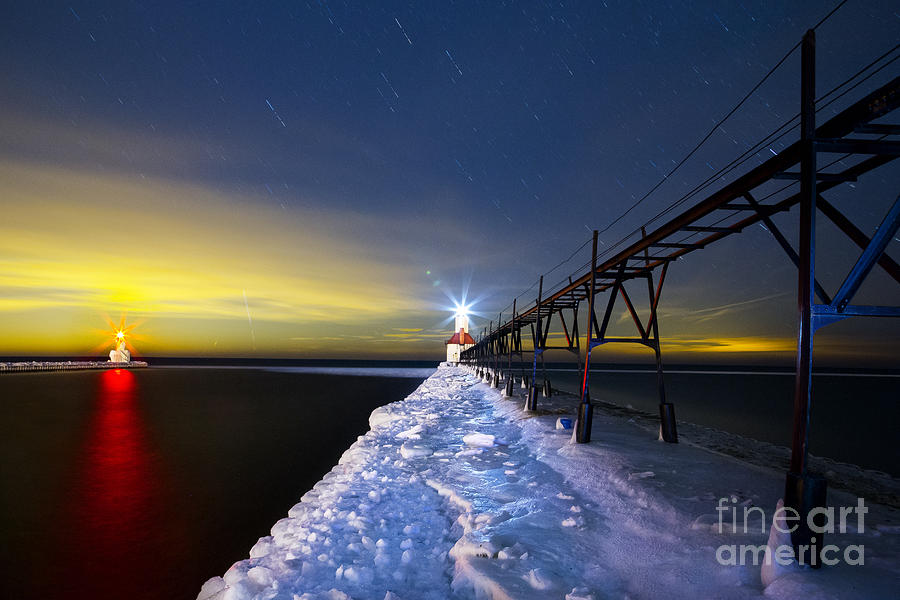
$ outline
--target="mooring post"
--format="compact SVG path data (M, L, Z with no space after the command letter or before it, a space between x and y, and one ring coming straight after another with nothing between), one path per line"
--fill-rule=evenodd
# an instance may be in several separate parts
M666 442L671 443L678 443L677 430L673 403L667 402L666 397L664 379L664 374L661 356L660 342L658 329L656 309L654 306L652 317L653 335L655 340L653 346L655 353L657 373L657 384L659 397L660 427L661 438ZM648 280L650 284L651 294L651 303L653 300L653 291L652 274Z
M476 359L477 369L476 373L480 380L483 378L483 372L484 354L483 350L484 334L484 329L482 331L476 346Z
M591 435L593 407L591 403L589 389L589 378L590 360L592 345L592 325L594 306L596 274L598 230L593 231L591 274L588 309L588 319L586 353L583 370L581 390L581 401L575 426L575 435L577 443L586 443L590 442Z
M482 334L481 348L482 358L482 381L486 380L488 373L489 368L488 353L488 347L487 349L488 340L487 336L488 328L484 328Z
M818 555L823 545L823 534L813 534L806 519L814 508L825 506L827 491L825 478L808 473L808 433L811 403L813 346L814 338L813 310L815 278L816 153L815 144L815 32L809 29L803 39L801 49L801 173L798 284L798 340L793 417L791 465L786 479L784 503L798 512L800 517L798 527L790 534L796 554L800 545L810 547L810 555ZM819 567L822 560L810 560L811 566ZM824 519L824 513L816 515Z
M516 298L513 301L513 313L507 349L508 351L508 370L504 393L506 397L511 397L513 393L514 380L512 368L512 359L513 347L515 342L516 308Z
M491 382L491 388L498 388L500 380L499 346L500 336L500 331L502 320L502 311L498 316L498 328L494 334L492 334L492 350L494 361L494 371Z
M491 320L486 331L485 344L485 361L486 367L484 379L485 383L491 383L492 357L492 331L493 323Z
M545 360L542 351L541 358L541 362L543 381L542 392L544 397L549 398L551 397L552 393L551 383L548 376L546 371ZM548 315L548 320L550 319L550 315Z
M536 327L532 329L533 333L533 340L534 352L532 374L528 389L528 393L526 403L526 411L537 411L537 397L536 372L538 355L542 354L541 341L541 318L540 309L542 294L543 275L541 275L539 281L539 286L538 297L536 303L536 310L537 316Z
M650 308L650 321L645 332L648 337L652 334L653 341L652 348L655 354L657 373L657 382L659 401L660 425L660 436L663 441L670 443L677 443L678 439L674 408L674 404L667 401L665 392L664 373L661 357L661 344L658 325L658 307L669 264L667 261L663 266L658 283L654 290L653 271L648 269L647 277L648 289L648 300ZM645 249L646 263L649 267L650 261L649 249ZM645 228L641 227L642 236L647 237Z

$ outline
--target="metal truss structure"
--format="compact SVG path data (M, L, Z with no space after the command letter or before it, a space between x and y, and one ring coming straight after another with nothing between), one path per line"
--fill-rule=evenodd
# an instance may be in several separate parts
M535 303L518 314L514 304L512 318L490 326L476 345L462 353L461 361L492 372L495 387L503 370L501 358L506 358L507 395L512 392L512 355L523 356L522 329L530 330L533 354L526 410L537 410L537 364L547 350L562 349L576 354L582 375L581 404L576 425L576 440L590 442L592 408L589 389L591 351L598 346L613 343L641 344L654 351L657 365L662 439L677 443L673 404L666 401L657 312L669 264L761 222L798 269L798 339L790 471L787 477L785 504L806 515L812 507L825 505L825 481L808 472L808 438L814 334L818 328L854 316L900 317L900 307L853 304L853 297L876 264L900 285L900 266L884 252L900 225L900 197L895 199L874 235L868 236L823 196L845 182L852 182L900 156L900 124L872 123L892 113L900 103L900 76L870 93L818 127L815 123L815 32L808 31L801 44L801 107L800 139L781 152L716 191L652 231L641 230L641 237L598 264L596 230L594 234L591 270L545 295L541 278ZM815 277L815 217L820 213L861 249L861 255L831 296ZM609 337L606 332L616 303L621 297L636 329L636 337ZM774 214L790 211L799 204L799 247L795 249L771 219ZM646 279L649 317L643 321L624 283ZM584 356L582 360L578 321L579 309L586 301L588 321ZM553 346L547 344L553 319L560 321L565 345ZM790 193L790 185L773 190L776 180L800 181L800 192ZM809 540L810 532L801 530L793 535L795 545ZM602 315L597 313L598 295L609 292ZM545 377L544 394L551 393ZM840 162L842 170L831 170Z

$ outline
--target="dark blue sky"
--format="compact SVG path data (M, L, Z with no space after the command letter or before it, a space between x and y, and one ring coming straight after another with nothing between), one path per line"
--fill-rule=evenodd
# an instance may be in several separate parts
M135 210L178 220L185 188L226 196L240 203L221 210L271 213L304 237L304 225L320 215L331 225L309 225L331 242L302 260L369 261L398 267L378 278L416 301L360 322L335 317L311 330L340 329L339 340L365 329L376 336L390 330L419 329L437 336L447 292L458 297L466 281L491 317L534 281L645 194L836 2L807 2L623 2L543 3L539 2L351 3L117 2L12 3L6 7L0 38L0 157L12 170L5 175L25 196L47 194L32 182L63 177L59 171L153 188L161 181L182 191L156 194ZM669 331L682 336L790 336L795 272L767 233L760 229L672 269ZM798 111L799 53L798 52L656 193L600 238L602 245L612 244ZM818 91L827 91L900 41L900 17L893 2L848 2L818 29ZM875 226L898 186L896 166L873 173L845 202L861 226ZM715 309L735 305L754 307L697 325L682 320L689 309ZM896 62L828 109L832 113L898 73ZM266 247L266 232L219 231L234 246ZM164 226L133 242L151 254L172 244ZM269 288L259 292L259 304L286 306L293 303ZM255 296L242 282L234 285L252 300L235 308L245 327ZM547 279L553 283L586 260L584 251ZM795 139L792 133L758 155L757 164ZM270 257L275 265L292 259L287 244ZM291 325L295 339L313 317L299 316ZM103 192L84 189L81 201L104 202ZM422 337L408 343L420 355L432 341Z

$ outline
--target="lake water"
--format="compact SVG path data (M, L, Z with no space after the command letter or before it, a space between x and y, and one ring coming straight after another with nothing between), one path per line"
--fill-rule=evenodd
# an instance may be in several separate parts
M362 369L337 364L302 368L153 368L131 371L37 373L0 375L0 469L0 555L6 575L0 579L0 598L193 599L206 579L224 573L234 561L245 558L252 545L335 464L344 450L368 428L368 416L375 407L407 397L433 369ZM816 375L811 430L812 452L896 474L900 456L895 445L900 377ZM676 404L678 418L784 445L789 443L793 377L783 373L667 372L667 397ZM652 371L593 372L592 396L650 412L656 412L656 376ZM574 369L552 369L548 372L555 388L577 391L579 378Z
M0 493L0 557L5 575L0 580L0 598L194 599L204 581L227 570L233 562L245 558L251 546L336 463L343 451L368 428L368 417L373 408L408 396L433 369L393 371L378 376L243 369L154 368L146 369L0 375L0 466L3 472Z
M813 404L810 412L809 445L812 454L900 476L900 449L894 442L900 417L900 377L896 374L816 373L813 377ZM676 418L786 447L791 445L794 373L773 371L694 370L667 370L664 379L667 400L675 404ZM658 415L657 377L655 370L615 370L591 369L591 397ZM554 387L576 394L580 391L581 375L574 369L551 367L546 371ZM538 382L543 381L538 367Z

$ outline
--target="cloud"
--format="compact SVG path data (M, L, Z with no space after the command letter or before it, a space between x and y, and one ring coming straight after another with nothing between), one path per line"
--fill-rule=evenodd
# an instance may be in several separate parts
M730 303L698 310L692 310L682 309L680 317L689 320L693 320L699 323L723 318L738 312L746 310L754 306L754 305L789 296L789 292L772 294L737 302ZM663 311L660 313L665 317L673 314Z
M792 352L796 350L796 339L783 337L753 336L744 336L742 337L697 338L679 337L669 337L663 338L661 343L665 352L711 353L757 353Z
M412 258L423 244L450 243L443 231L459 231L426 223L412 217L404 219L339 210L282 208L253 201L236 194L226 195L201 185L166 180L73 170L39 164L0 161L0 179L5 182L4 220L0 224L0 327L10 333L10 323L21 319L46 320L51 313L81 315L53 333L59 340L72 338L84 324L84 314L128 312L158 321L176 319L196 332L216 327L243 331L248 325L248 308L259 337L265 323L309 328L323 334L329 324L339 323L364 336L393 323L428 320L431 283L422 280ZM31 336L21 333L3 337L4 351L26 351ZM403 327L395 330L416 334L419 340L431 337L419 328Z

